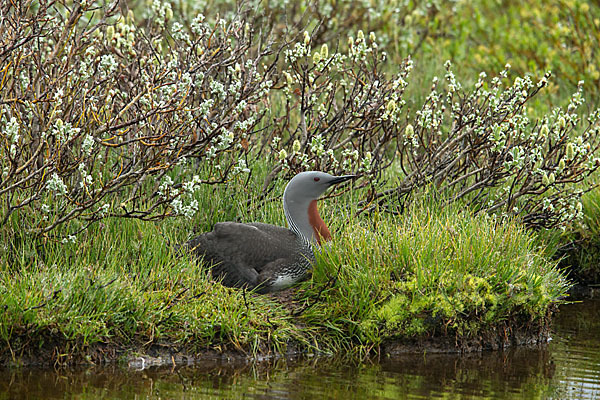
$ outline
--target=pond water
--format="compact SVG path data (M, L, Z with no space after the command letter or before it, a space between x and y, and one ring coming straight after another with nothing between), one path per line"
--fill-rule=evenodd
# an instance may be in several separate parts
M458 399L509 398L600 399L600 299L563 306L554 321L553 339L549 344L533 348L519 348L501 352L488 352L466 355L421 355L374 361L357 365L334 359L279 360L268 363L242 363L214 362L190 367L164 368L152 368L140 371L126 370L114 366L54 371L50 370L26 369L0 370L0 399L60 399L67 398L90 399L107 398L140 399L239 398L262 399L319 399L328 398L351 399L447 398Z

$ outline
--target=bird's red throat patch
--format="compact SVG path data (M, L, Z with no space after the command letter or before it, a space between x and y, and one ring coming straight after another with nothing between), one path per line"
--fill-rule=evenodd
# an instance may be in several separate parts
M308 212L309 222L311 225L318 242L320 244L324 241L328 241L332 239L331 234L327 226L320 216L318 211L317 204L317 200L312 200L309 205Z

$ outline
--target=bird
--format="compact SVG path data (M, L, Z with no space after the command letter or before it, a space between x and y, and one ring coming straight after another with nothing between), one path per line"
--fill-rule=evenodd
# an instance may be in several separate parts
M288 182L283 195L283 209L289 228L258 222L249 223L227 222L219 222L215 224L212 231L204 233L184 243L184 247L210 269L213 278L219 279L224 286L252 289L259 293L270 293L284 289L304 279L315 260L315 252L326 242L332 239L330 231L318 212L317 200L328 188L356 177L352 175L335 176L322 171L308 171L298 173Z

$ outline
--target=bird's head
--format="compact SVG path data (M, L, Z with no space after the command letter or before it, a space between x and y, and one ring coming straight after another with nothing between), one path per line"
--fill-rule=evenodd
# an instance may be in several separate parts
M284 195L289 200L300 202L310 201L318 199L328 188L336 184L346 181L355 177L355 175L351 175L335 176L324 172L316 171L308 171L306 172L302 172L293 177L286 187Z
M317 207L317 200L329 187L348 180L356 176L352 175L334 176L325 172L315 171L309 171L297 174L288 184L285 190L283 198L283 203L286 216L290 229L300 234L311 242L320 244L331 239L331 233L320 216Z

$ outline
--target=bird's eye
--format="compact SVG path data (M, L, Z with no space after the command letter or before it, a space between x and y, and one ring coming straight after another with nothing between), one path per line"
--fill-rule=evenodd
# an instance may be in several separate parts
M313 178L315 182L316 182L320 181L320 178L319 177L315 177Z

